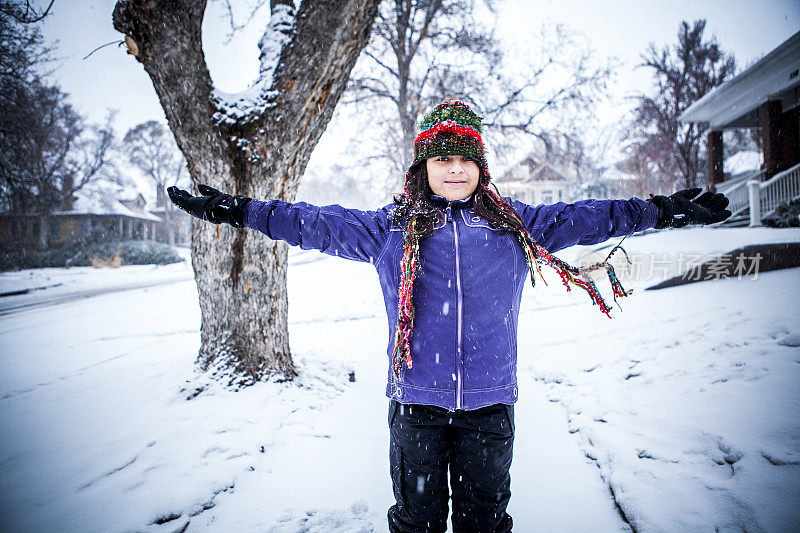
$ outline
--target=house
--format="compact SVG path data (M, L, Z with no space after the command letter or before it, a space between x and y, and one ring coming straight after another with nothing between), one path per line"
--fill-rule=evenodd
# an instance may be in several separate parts
M656 173L649 162L632 158L628 159L622 159L604 169L598 178L592 182L583 185L586 198L619 198L635 196L645 199L654 189L655 183L653 177Z
M780 203L800 197L800 31L734 78L717 87L686 109L677 120L687 123L702 123L708 125L708 187L724 193L730 198L734 217L747 211L758 219L754 224L759 224L761 215L768 215ZM730 128L760 128L762 136L762 164L759 172L742 178L738 184L731 179L726 182L723 161L723 131Z
M159 222L153 224L154 240L172 245L189 245L191 241L191 232L192 222L190 217L179 211L177 207L170 201L163 187L156 187L156 202L154 207L146 207L142 194L128 192L127 196L123 196L119 199L124 205L137 212L146 212L159 218Z
M60 210L45 214L8 215L0 216L0 244L4 247L20 246L38 249L54 248L78 240L96 239L155 240L157 236L157 229L164 221L146 209L146 201L140 193L130 193L116 198L110 191L90 190L82 190Z
M570 177L554 164L538 161L530 155L507 170L497 181L498 187L502 194L531 205L550 204L562 201L567 202L573 199L577 184L577 180Z

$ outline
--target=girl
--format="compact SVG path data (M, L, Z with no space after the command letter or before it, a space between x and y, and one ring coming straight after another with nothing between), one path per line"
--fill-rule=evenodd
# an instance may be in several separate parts
M701 189L683 190L669 197L657 196L649 200L582 200L574 203L532 206L500 196L492 189L481 134L481 119L462 101L441 103L423 118L414 146L414 161L406 173L404 193L396 196L393 204L368 213L335 205L325 207L228 195L201 184L198 198L172 186L168 192L174 203L194 216L217 224L225 221L237 228L248 227L290 244L376 265L381 285L391 334L388 345L389 364L386 394L390 400L388 418L390 429L390 468L396 502L387 512L391 532L445 532L448 510L448 469L452 490L453 532L511 532L512 519L506 511L510 496L510 468L515 427L517 323L524 280L542 262L556 269L569 290L571 284L582 287L606 315L610 309L586 274L549 254L575 244L593 244L648 228L719 222L730 216L724 195L707 192L692 201ZM615 297L626 294L605 263L610 278Z

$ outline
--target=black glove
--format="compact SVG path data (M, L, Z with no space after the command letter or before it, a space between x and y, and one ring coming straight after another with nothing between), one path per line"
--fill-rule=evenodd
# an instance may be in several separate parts
M193 196L188 192L173 186L166 189L171 200L175 205L193 216L216 224L227 223L237 228L244 228L244 208L251 198L238 195L234 196L223 193L209 186L201 184L198 189L202 196Z
M659 217L654 229L659 229L667 227L673 227L677 228L693 224L710 224L723 221L732 215L731 211L724 209L729 205L729 200L723 194L707 191L695 198L702 189L698 188L680 190L668 197L664 196L655 196L650 199L659 208Z

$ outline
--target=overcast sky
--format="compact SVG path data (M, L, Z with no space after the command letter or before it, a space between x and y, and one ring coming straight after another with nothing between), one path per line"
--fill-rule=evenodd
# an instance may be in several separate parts
M648 89L651 77L647 71L634 68L650 41L660 46L674 42L681 20L707 19L706 35L714 35L725 51L734 53L740 68L768 52L800 30L800 0L673 0L665 1L625 0L608 1L530 0L507 0L500 3L499 26L505 38L512 40L538 32L541 25L560 23L585 35L598 57L616 57L621 64L612 92L612 102L598 111L602 122L616 122L629 104L624 98L627 94ZM136 123L164 117L149 78L133 57L126 54L124 47L108 46L84 61L82 57L99 45L121 39L110 23L115 0L56 0L51 13L44 22L43 31L47 41L58 41L57 55L61 58L52 74L80 111L99 122L109 108L118 110L117 125L120 135ZM229 44L224 42L229 26L224 18L220 2L211 0L204 21L204 46L210 71L217 87L230 93L243 89L255 78L258 67L256 42L265 24L252 23ZM334 153L341 149L343 140L327 135L322 138L318 152ZM265 8L260 14L262 19L268 15ZM246 0L244 5L252 5L254 0Z

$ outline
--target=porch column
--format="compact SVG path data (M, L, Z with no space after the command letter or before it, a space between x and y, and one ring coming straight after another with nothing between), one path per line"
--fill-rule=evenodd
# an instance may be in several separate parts
M768 101L761 105L759 111L762 135L762 139L765 174L766 181L779 171L782 157L781 150L780 130L781 120L781 101Z
M749 227L754 227L761 226L761 219L760 192L760 182L756 180L748 180L747 183L749 199L750 221Z
M724 181L723 154L723 131L712 130L708 132L707 141L707 188L712 191L716 191L716 185Z
M781 115L781 121L780 136L781 140L782 167L781 170L794 166L800 162L800 109L796 108Z
M39 224L38 241L38 245L40 250L45 250L47 247L47 225L48 221L47 217L43 216L39 216Z

